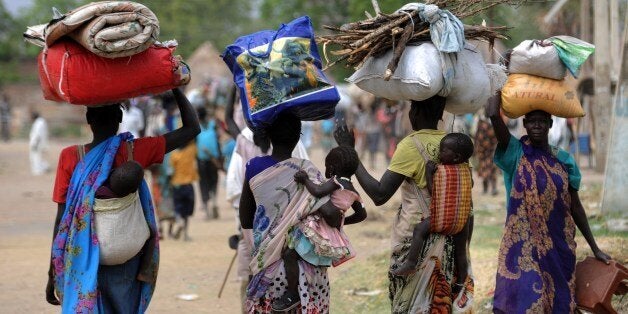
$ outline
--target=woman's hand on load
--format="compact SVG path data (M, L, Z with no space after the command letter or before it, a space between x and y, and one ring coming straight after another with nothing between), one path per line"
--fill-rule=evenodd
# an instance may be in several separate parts
M594 255L596 258L597 259L603 262L608 265L612 259L610 256L603 252L599 249L595 249L597 250L593 250Z
M344 146L355 147L355 139L353 129L348 128L345 121L341 120L342 121L336 121L336 127L334 131L334 137L339 146Z
M304 184L307 179L309 178L307 172L304 171L304 170L300 170L296 172L294 176L294 179L297 183Z
M500 112L501 100L501 91L498 91L495 95L491 96L488 100L486 108L486 115L489 117L494 117L499 116Z

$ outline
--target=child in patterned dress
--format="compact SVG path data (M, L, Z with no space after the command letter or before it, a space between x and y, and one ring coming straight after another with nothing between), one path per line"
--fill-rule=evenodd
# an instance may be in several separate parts
M273 301L272 306L273 311L288 311L299 305L300 299L298 293L298 259L319 266L337 266L355 256L352 246L342 228L343 225L358 223L366 219L367 214L360 197L353 186L350 177L355 174L359 164L359 159L356 151L352 148L342 146L331 149L325 160L326 171L325 176L331 179L319 185L311 181L305 171L301 170L295 174L295 181L305 186L309 193L316 197L330 196L330 200L322 205L318 212L308 216L298 225L292 233L292 241L282 253L288 286L284 295ZM353 214L345 218L345 213L350 207L354 210Z

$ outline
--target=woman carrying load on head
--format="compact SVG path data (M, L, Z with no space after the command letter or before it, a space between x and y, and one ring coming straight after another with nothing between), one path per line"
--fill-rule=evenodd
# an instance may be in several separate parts
M295 173L300 170L306 171L310 179L319 183L323 181L323 176L309 160L290 157L300 138L301 122L295 115L283 112L265 131L272 145L272 155L255 157L247 163L239 208L240 225L246 231L242 233L253 249L250 267L253 276L247 288L247 309L249 313L271 313L273 300L279 298L286 292L287 280L282 255L286 247L293 246L300 241L302 234L296 226L305 217L315 212L328 201L328 197L316 198L294 180ZM330 296L329 284L326 267L316 266L299 258L298 265L298 293L300 301L300 313L328 313Z
M455 280L454 246L452 237L434 233L427 238L418 263L419 267L417 272L408 276L396 276L391 273L406 260L410 247L414 225L430 215L430 204L431 198L427 188L425 169L428 160L437 161L441 139L445 136L445 132L436 129L438 122L442 117L446 99L438 95L423 101L412 101L409 117L414 131L399 142L387 170L379 181L372 177L361 163L356 173L359 183L376 205L381 205L387 202L400 187L402 192L402 204L392 225L392 253L389 274L389 294L392 304L392 313L426 313L431 311L442 312L452 312L454 305L452 294L452 287ZM334 134L339 145L354 145L353 134L343 125ZM469 299L472 293L472 281L465 282L465 297L457 307L466 308L470 305Z
M101 259L103 250L98 239L94 207L96 191L105 184L111 170L132 159L145 169L151 165L162 162L165 154L193 139L200 131L198 119L188 100L178 89L172 89L173 94L181 113L182 126L162 136L134 139L130 132L116 135L122 118L122 110L119 103L105 106L87 108L86 119L91 129L93 138L90 144L66 147L60 154L52 200L57 203L57 212L53 232L52 251L46 289L46 299L48 303L61 306L62 313L142 313L146 311L155 288L159 259L158 233L150 194L146 183L142 182L138 194L142 212L150 230L150 234L144 245L137 254L121 264L103 264ZM124 243L114 242L110 251L116 253Z
M522 121L527 134L520 139L513 137L500 116L501 94L490 98L487 108L498 142L494 160L498 167L502 169L508 198L506 224L499 253L493 309L494 313L572 313L575 309L575 254L576 244L574 240L576 225L582 233L597 259L608 263L610 257L599 249L591 233L587 219L578 194L581 176L573 156L559 148L548 145L548 133L552 125L551 115L545 111L537 110L527 113Z

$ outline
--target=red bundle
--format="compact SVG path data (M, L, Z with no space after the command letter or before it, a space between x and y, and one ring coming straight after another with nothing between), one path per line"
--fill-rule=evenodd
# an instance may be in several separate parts
M160 93L185 84L189 81L189 68L182 62L180 57L172 55L176 47L162 47L153 45L146 50L133 56L111 59L98 56L92 53L74 41L68 39L59 41L41 52L38 58L40 82L46 100L63 101L74 104L93 105L117 102L126 99L143 95Z

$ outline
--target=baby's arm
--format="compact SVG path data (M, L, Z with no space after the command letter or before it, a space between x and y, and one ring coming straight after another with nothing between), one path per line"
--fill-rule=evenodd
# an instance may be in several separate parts
M361 202L357 201L355 201L351 206L354 212L354 213L349 216L346 217L345 220L344 224L346 225L353 224L361 222L365 220L367 216L367 213L364 206Z
M330 195L334 191L339 188L337 184L332 180L330 180L320 185L316 184L310 180L306 172L300 169L294 176L296 182L304 184L309 193L314 196L319 198L325 196Z

